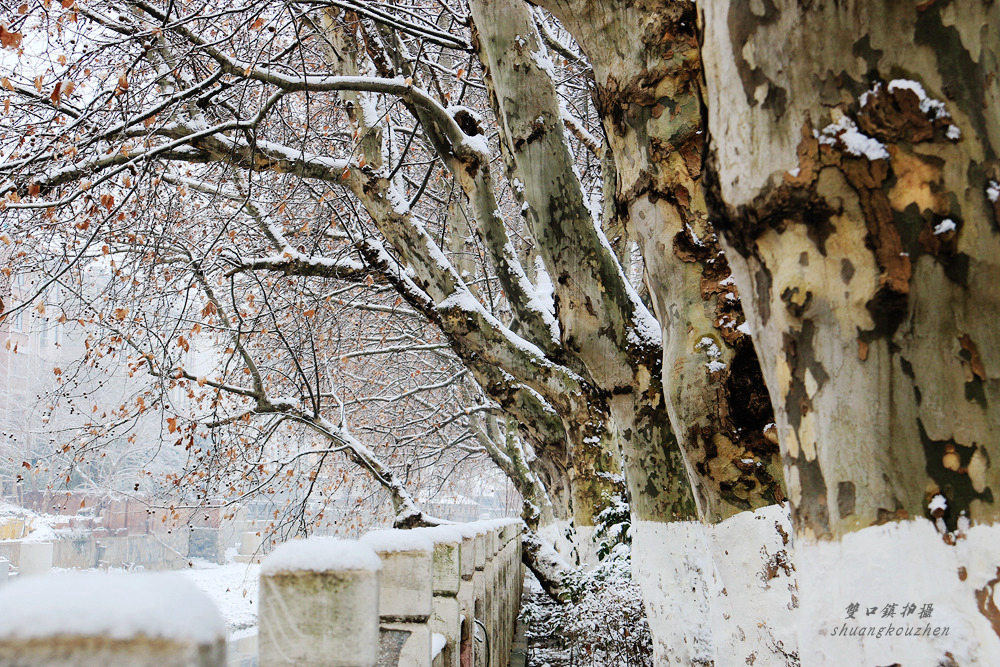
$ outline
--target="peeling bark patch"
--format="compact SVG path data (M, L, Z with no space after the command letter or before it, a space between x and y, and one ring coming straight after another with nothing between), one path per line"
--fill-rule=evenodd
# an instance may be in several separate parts
M852 52L854 56L861 58L867 63L870 71L877 71L879 63L884 51L871 47L871 36L867 34L854 43L852 47Z
M712 152L707 159L704 174L706 205L717 229L725 233L730 244L744 257L752 255L756 239L770 228L782 233L790 224L802 224L806 226L809 237L813 240L821 254L826 254L825 241L834 230L830 219L838 212L816 191L815 176L818 171L818 141L812 137L811 126L807 124L803 129L803 140L799 147L800 175L797 179L765 187L749 203L733 208L722 199L716 155Z
M967 380L964 386L965 400L979 404L982 409L987 410L987 400L985 388L986 372L975 343L966 333L959 337L960 350L959 355L966 373Z
M840 272L841 278L845 285L849 284L855 273L855 268L852 262L846 258L841 259L841 267Z
M975 596L978 608L980 612L990 623L995 633L1000 637L1000 608L998 608L996 600L996 591L998 583L1000 583L1000 567L998 567L994 578L986 582L984 587L975 591Z
M783 348L788 366L791 371L792 376L789 388L785 398L789 421L797 433L801 425L802 417L812 410L812 402L806 388L806 372L810 373L815 384L816 392L820 390L830 377L822 365L816 358L813 343L816 332L816 325L810 320L804 320L800 331L794 331L784 334L784 344Z
M864 103L857 115L857 124L866 133L886 143L906 142L915 143L934 140L943 141L948 140L947 134L952 124L950 117L946 114L934 117L921 108L921 101L916 92L910 88L898 87L890 90L888 86L880 83L864 95Z
M803 417L814 409L807 387L806 374L810 374L816 391L822 388L830 377L816 357L813 344L817 326L810 320L804 320L800 331L785 332L783 349L791 375L791 380L785 399L785 408L788 420L798 436ZM810 460L801 446L796 457L785 456L786 465L797 469L802 494L793 514L798 526L811 528L818 536L828 535L830 531L829 510L827 503L827 486L818 460L814 457Z
M543 118L539 117L532 121L528 135L515 137L513 141L513 146L515 151L523 150L527 146L540 139L546 134L547 129Z
M782 523L775 521L775 528L778 533L781 537L783 546L787 546L790 542L790 538L788 533L781 524Z
M785 550L780 550L771 556L765 563L763 569L760 574L762 581L766 583L771 580L779 576L779 571L790 578L794 569Z
M976 345L968 334L963 334L958 339L962 351L960 355L967 364L971 372L982 381L986 380L986 372Z
M793 515L797 529L810 528L817 537L826 537L831 535L829 513L826 494L827 488L818 460L807 461L801 452L794 460L789 461L789 465L797 468L802 494L799 504L793 503Z
M770 318L771 313L770 302L770 293L773 281L770 271L762 263L760 268L755 275L756 299L762 324L766 325Z
M812 299L812 295L811 291L800 292L799 287L786 287L780 296L781 300L785 303L787 309L795 318L800 318L811 303Z
M854 513L855 503L855 494L856 492L854 483L849 481L842 481L838 483L838 498L837 500L839 517L842 519Z
M986 92L989 88L984 62L996 61L996 51L991 52L984 44L984 51L977 62L968 51L957 28L945 25L941 15L941 6L934 5L918 15L914 35L914 42L928 48L936 55L939 74L946 83L944 92L947 98L953 101L969 118L982 147L987 161L997 160L996 148L989 142L991 123L987 121L985 110L994 107L986 99Z
M879 339L891 340L899 326L906 317L908 306L907 296L884 287L878 290L872 299L866 303L866 307L875 325L871 330L861 332L859 338L866 343Z

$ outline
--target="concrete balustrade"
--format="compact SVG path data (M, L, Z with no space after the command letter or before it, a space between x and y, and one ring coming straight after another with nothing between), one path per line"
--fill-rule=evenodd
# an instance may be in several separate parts
M258 665L329 665L337 667L501 667L507 664L523 583L519 519L507 519L406 530L372 531L357 541L322 538L288 541L262 560L260 580L257 645ZM187 579L178 574L84 573L29 574L24 571L24 559L17 577L0 588L0 665L105 667L112 665L220 667L226 663L226 627L213 603ZM35 572L51 568L51 545L28 559L40 563ZM0 559L0 583L7 580L6 563Z
M372 549L356 542L329 538L312 538L283 544L264 560L261 567L258 648L260 667L289 664L304 665L328 665L340 667L372 667L377 664L379 643L380 575L383 563Z
M50 571L53 566L53 559L54 547L52 542L37 542L24 540L20 544L20 553L18 570L21 575L43 574Z
M143 667L223 667L226 663L225 624L211 600L181 575L168 573L146 574L67 572L34 576L22 576L0 590L0 664L21 666L92 667L123 665Z
M460 658L460 663L463 667L474 664L473 655L473 638L475 631L474 617L475 611L475 588L473 579L476 569L476 543L477 531L468 524L462 524L458 528L462 533L462 540L460 550L460 566L461 580L457 597L459 605L461 622L461 636L459 652Z

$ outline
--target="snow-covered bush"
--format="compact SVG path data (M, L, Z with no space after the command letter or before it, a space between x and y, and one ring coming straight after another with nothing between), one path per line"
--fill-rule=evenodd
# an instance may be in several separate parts
M606 507L595 518L595 530L593 539L598 545L597 555L599 560L605 560L618 544L631 545L631 536L630 532L631 524L630 507L626 499L621 494L605 495Z
M629 504L620 494L607 497L607 508L596 516L594 539L598 546L597 554L600 561L596 567L579 568L568 575L565 584L569 600L563 604L556 603L542 594L533 597L523 608L522 617L527 629L529 644L533 645L530 665L552 665L644 666L653 664L651 636L638 586L633 582L631 571L631 545Z
M568 576L567 586L570 592L570 600L563 604L555 603L541 595L526 603L521 614L528 630L529 644L533 645L531 665L552 665L651 666L653 662L651 637L638 587L632 580L630 550L627 544L618 544L597 567L590 569L580 568Z

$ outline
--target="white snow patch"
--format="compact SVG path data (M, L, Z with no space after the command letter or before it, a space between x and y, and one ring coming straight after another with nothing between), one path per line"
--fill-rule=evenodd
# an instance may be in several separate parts
M936 510L945 511L947 508L947 499L941 494L935 494L928 504L928 510L933 514Z
M939 235L956 229L956 224L951 218L943 220L934 227L933 230L934 235Z
M432 660L442 652L447 644L447 639L442 633L433 633L431 640L431 656Z
M992 180L988 182L986 189L986 193L988 198L990 202L996 203L1000 198L1000 183Z
M554 64L548 54L544 51L544 47L540 47L539 51L532 52L530 55L532 59L538 67L547 73L550 77L555 78L555 69Z
M417 532L429 538L434 543L442 543L461 542L463 536L461 531L451 524L438 526L413 528L410 532Z
M703 336L695 346L695 350L700 350L705 352L709 359L706 366L711 373L722 371L726 368L726 364L720 360L722 355L721 350L715 341L710 336Z
M876 139L860 132L855 123L846 116L842 116L837 122L829 124L820 132L814 131L814 135L821 144L836 146L839 142L847 152L858 156L865 157L872 161L890 158L889 154L884 145Z
M222 565L195 560L195 567L177 571L184 577L210 597L220 611L230 631L254 627L257 622L257 613L258 587L260 566L252 563L248 564L235 562Z
M387 529L372 531L366 534L360 539L360 543L376 551L385 553L409 551L433 551L433 543L427 534L413 530Z
M211 643L225 635L225 622L209 597L178 573L59 572L20 579L0 589L0 637L39 638L55 636L102 636L122 640L141 635L173 640Z
M751 335L751 332L749 324L746 320L743 323L736 327L736 330L742 333L747 335Z
M1000 652L1000 640L986 616L977 609L976 590L986 590L1000 560L1000 525L978 525L970 527L964 537L946 545L933 523L923 518L869 527L846 535L836 541L799 538L795 545L801 608L799 624L800 661L805 665L834 663L857 665L899 664L931 667L939 663L938 658L949 652L955 665L994 665ZM840 632L865 627L886 628L881 636L840 636ZM886 627L908 628L931 629L922 636L890 635ZM854 620L846 618L849 605L860 605ZM902 617L903 605L915 604L915 613ZM868 617L865 609L875 607L877 612ZM942 629L935 637L933 628Z
M490 155L490 151L486 135L481 135L469 136L467 134L463 140L463 144L485 158L488 159Z
M370 545L354 541L328 537L313 537L302 540L293 540L282 544L264 559L261 565L261 574L272 574L285 571L310 571L317 572L351 570L379 571L381 567L381 561Z
M922 85L918 82L912 80L900 79L896 79L889 82L888 87L889 92L893 92L897 90L904 89L909 90L915 93L920 101L920 107L921 111L933 119L946 118L950 117L945 107L944 103L928 96Z

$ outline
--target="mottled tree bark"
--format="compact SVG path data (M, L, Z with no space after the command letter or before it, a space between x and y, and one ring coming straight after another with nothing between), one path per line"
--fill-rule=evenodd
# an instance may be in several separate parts
M692 3L642 4L557 3L552 8L580 42L594 66L597 105L603 117L612 157L610 215L640 240L646 262L649 288L664 332L657 342L636 334L634 302L624 287L611 246L594 234L595 222L578 190L542 42L522 2L476 0L471 5L481 59L487 70L509 172L522 183L528 224L554 283L563 344L581 359L594 383L606 393L621 447L633 512L634 572L645 594L659 661L705 664L716 659L716 638L748 634L729 619L724 590L746 588L746 576L724 582L713 561L714 552L759 558L763 542L774 538L773 522L750 521L735 544L716 543L709 528L689 520L700 518L715 522L745 510L767 506L783 498L777 444L763 432L772 418L769 400L749 337L739 328L743 321L737 294L707 215L701 183L701 104L697 86L699 64ZM754 632L771 619L763 614L744 614L738 621ZM775 605L784 610L790 603L788 591Z
M646 3L600 3L563 0L543 3L573 34L591 62L595 79L595 102L603 122L615 169L614 210L643 252L650 295L663 333L663 383L671 423L687 462L701 518L710 522L783 500L780 459L774 435L764 431L774 418L750 337L741 329L744 319L738 293L707 214L701 175L703 145L700 67L693 2Z
M501 141L511 176L524 185L520 193L527 205L527 223L546 268L553 281L562 348L579 360L608 407L594 410L595 419L577 424L583 436L572 440L594 450L586 459L605 456L606 446L597 446L604 440L606 427L596 419L607 415L622 455L635 514L643 520L668 521L694 517L694 505L679 450L670 428L659 380L660 358L659 331L625 278L611 246L603 236L585 200L564 133L563 121L545 50L528 7L519 0L476 0L470 5L477 34L477 43L501 127Z
M999 616L991 602L1000 550L996 536L1000 411L1000 334L995 323L1000 292L1000 159L1000 6L991 0L906 2L743 1L702 3L710 159L710 210L724 234L737 285L749 305L748 316L774 406L797 535L808 659L830 654L834 639L821 640L813 623L833 625L853 599L904 592L947 607L954 634L946 641L855 645L844 660L869 663L987 664L998 651ZM843 587L831 583L830 567L849 572ZM821 590L838 592L825 604Z

